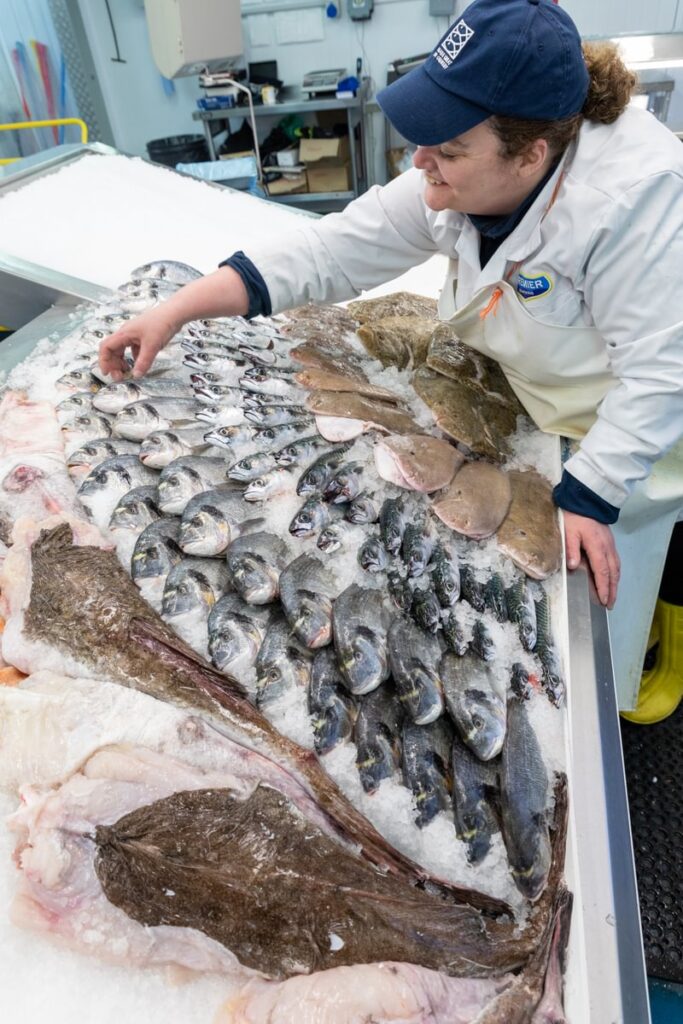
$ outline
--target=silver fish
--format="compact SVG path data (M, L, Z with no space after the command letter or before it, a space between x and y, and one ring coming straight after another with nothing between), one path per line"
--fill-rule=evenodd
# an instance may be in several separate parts
M283 617L277 615L269 626L256 659L256 670L257 682L256 703L260 709L266 708L291 692L306 688L310 677L310 659L293 640L289 625Z
M171 429L181 425L190 426L193 422L197 408L195 399L155 398L132 403L120 411L114 419L113 432L117 435L133 440L141 441L155 430Z
M347 503L357 497L361 490L362 478L365 463L353 462L344 465L331 476L325 485L323 492L325 499L336 504Z
M328 524L330 517L330 508L320 495L314 494L307 499L291 520L289 527L289 534L300 537L313 536L318 533Z
M299 437L303 433L311 427L309 421L295 421L288 424L284 424L256 429L254 433L254 442L260 445L264 444L270 449L281 445L289 440L293 440Z
M79 500L100 526L106 526L117 503L124 494L136 487L157 484L158 474L142 465L135 454L116 456L105 460L92 470L81 484L77 492Z
M252 517L242 498L242 492L231 484L228 484L203 491L190 499L184 509L181 518L179 543L185 553L198 556L213 557L223 553L234 540L248 530L255 530L264 523L262 519Z
M430 560L436 541L435 535L430 525L424 516L418 516L415 521L411 521L406 524L401 547L401 556L407 567L408 577L415 578L423 575Z
M460 595L460 573L452 555L442 544L436 543L433 553L430 566L432 583L435 593L442 607L447 608L452 607L457 601Z
M68 371L58 378L55 385L58 390L69 393L78 393L86 391L95 392L99 390L102 385L92 374L89 367L75 369Z
M551 630L549 600L544 590L541 599L535 602L537 629L537 638L535 650L542 665L542 680L543 686L551 702L560 707L564 702L566 689L558 654L553 641Z
M76 416L72 420L61 427L62 433L66 442L71 444L77 441L82 445L86 441L111 435L113 426L111 419L102 414L92 412Z
M273 457L278 464L286 466L291 465L304 466L314 461L322 452L330 448L329 443L318 434L301 437L273 453Z
M189 399L193 396L193 389L184 380L164 377L158 378L153 377L136 380L123 380L106 385L97 392L93 398L93 406L101 411L114 414L119 412L128 405L145 399L162 397L166 398Z
M226 554L227 565L230 571L232 584L241 597L249 604L261 605L270 603L278 597L280 575L289 558L288 548L280 538L270 533L257 531L238 538L229 545Z
M312 663L308 699L308 707L313 729L315 750L320 755L326 754L351 736L357 712L356 703L345 690L338 667L335 654L331 647L326 647L317 651Z
M249 502L260 502L293 490L294 484L294 478L286 468L276 467L262 476L248 483L244 491L244 499Z
M379 506L373 495L363 492L352 499L344 510L344 516L350 522L356 525L368 525L376 523L379 517Z
M256 452L240 459L233 463L227 470L227 475L230 480L241 482L249 482L262 476L274 468L274 460L271 454L264 452Z
M87 441L69 455L67 459L67 465L70 471L76 471L80 473L88 472L107 459L121 454L138 454L139 444L124 439L112 437L102 437Z
M329 522L320 532L316 544L317 548L327 554L335 552L344 544L348 528L343 521Z
M72 420L77 416L87 414L91 411L93 404L94 392L88 391L74 393L56 405L57 418L62 425Z
M275 426L297 422L302 424L307 422L310 428L313 424L313 419L302 406L270 404L272 405L260 405L256 408L245 408L244 415L249 420L262 427Z
M417 813L415 819L417 826L422 828L434 819L440 810L449 810L451 806L452 772L451 761L451 750L453 739L453 729L447 719L442 718L430 725L418 725L408 720L404 721L402 732L402 771L404 783L412 792Z
M243 356L226 349L221 352L207 351L189 352L184 355L183 362L186 366L202 371L207 371L219 374L223 374L238 367L245 368L249 365L247 361Z
M332 600L335 595L334 582L319 560L309 554L302 554L288 565L281 573L279 581L280 600L286 617L297 640L307 648L314 649L324 646L330 642L332 631Z
M158 503L164 514L181 514L191 498L196 495L226 481L226 461L222 458L197 455L181 457L168 464L160 473L158 487Z
M383 779L392 777L398 769L400 762L400 739L403 714L400 704L389 681L371 693L359 703L353 737L357 750L356 762L361 783L366 793L374 793Z
M389 557L383 544L378 536L371 536L365 540L358 552L358 561L362 569L368 572L375 573L380 572L385 570L389 561Z
M535 649L537 641L537 625L536 608L530 587L524 576L519 576L506 592L506 601L509 620L517 624L521 643L525 650L531 651Z
M179 534L179 519L172 517L164 517L148 525L137 538L131 561L131 572L133 580L139 584L142 580L164 579L172 567L182 561L185 556L178 544Z
M481 761L491 760L501 751L505 737L506 725L505 680L501 680L499 672L470 652L461 657L449 651L443 657L440 666L440 676L448 709L464 741Z
M157 494L156 485L146 485L132 489L121 498L111 514L109 525L109 529L115 532L122 531L138 534L151 523L161 518L162 514L156 502Z
M208 617L208 613L229 586L229 573L224 561L212 558L186 557L171 570L166 579L162 602L162 615L167 619L192 612L203 611Z
M272 616L271 606L258 607L247 604L237 593L229 592L222 596L209 613L208 622L209 654L214 665L220 671L244 675L244 670L254 666Z
M461 592L461 597L465 600L478 612L484 612L486 605L484 591L484 585L477 578L474 571L469 565L463 564L460 570Z
M344 456L350 445L339 445L325 452L316 458L314 462L307 468L301 476L297 485L297 494L303 496L317 492L322 493L326 485L337 470L342 466Z
M387 631L390 625L391 617L380 592L352 584L335 599L332 611L332 621L334 644L343 678L350 692L355 695L367 694L378 687L389 675L387 648Z
M400 498L387 498L382 505L379 514L380 536L388 552L393 555L397 555L401 549L407 522L407 511L405 501Z
M302 389L283 377L278 377L276 373L263 371L241 376L239 380L239 385L243 390L285 398L292 398L300 403L304 400L306 392Z
M496 819L489 797L497 790L497 769L491 762L481 762L456 733L453 737L452 746L453 781L453 805L456 836L467 845L467 860L473 864L479 864L489 851L493 833L498 830Z
M211 448L211 444L204 439L208 429L203 425L164 430L154 431L143 440L139 447L139 459L150 468L163 469L176 459L187 456L203 454Z
M234 451L235 446L253 441L255 434L254 428L249 424L245 423L236 425L234 424L221 426L211 430L205 434L205 439L211 444Z
M410 612L416 623L424 630L430 633L436 633L441 626L441 607L433 589L429 586L424 588L416 587L413 591L413 598Z
M471 649L477 653L484 660L492 663L496 658L496 649L495 642L485 622L481 619L477 619L474 624L473 629L473 635L471 643Z
M469 650L470 640L467 635L464 625L456 609L452 609L443 624L443 634L446 645L450 651L454 652L457 656L462 656Z
M399 698L409 717L418 725L425 725L435 721L444 712L444 696L439 674L439 665L441 657L441 648L437 641L430 637L403 615L394 619L388 633L389 664Z
M149 279L167 281L177 284L183 285L204 276L195 268L182 262L169 260L160 260L150 262L137 267L131 272L131 279Z

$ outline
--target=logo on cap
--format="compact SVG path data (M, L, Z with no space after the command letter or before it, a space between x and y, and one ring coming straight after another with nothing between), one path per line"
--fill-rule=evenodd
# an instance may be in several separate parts
M474 34L474 30L469 27L464 20L461 19L441 42L435 51L433 55L442 68L446 69L451 65Z

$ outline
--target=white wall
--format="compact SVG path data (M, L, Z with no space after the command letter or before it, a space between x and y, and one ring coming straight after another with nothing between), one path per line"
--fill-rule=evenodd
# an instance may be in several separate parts
M428 0L376 0L372 18L366 22L352 22L348 17L346 0L336 0L342 11L341 17L330 21L315 8L293 13L300 35L306 36L305 26L311 17L322 25L323 39L279 44L278 37L290 24L292 12L244 17L245 61L277 59L280 77L288 84L299 84L306 71L341 66L354 74L357 56L363 58L363 73L371 75L377 88L385 85L387 64L390 60L429 51L448 25L448 19L428 16ZM125 64L113 63L114 45L104 3L79 0L118 148L124 152L143 154L147 140L176 134L197 133L201 126L190 117L200 94L195 78L175 80L175 95L166 97L160 76L152 61L142 0L116 0L111 7ZM561 0L584 35L611 35L623 32L672 30L680 0ZM384 140L383 122L379 113L372 118L371 130L374 137L374 163L376 177L382 172ZM465 0L455 0L455 14L460 13L466 5ZM679 23L683 18L683 11L678 11Z

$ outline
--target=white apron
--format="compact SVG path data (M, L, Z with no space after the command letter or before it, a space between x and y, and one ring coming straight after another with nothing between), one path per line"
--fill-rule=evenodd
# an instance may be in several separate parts
M610 373L605 342L597 329L585 326L566 327L541 323L527 312L511 285L504 280L480 289L464 307L455 310L453 275L448 278L439 303L439 316L450 323L462 342L498 361L523 406L541 430L577 439L583 437L596 418L597 407L617 379ZM608 613L614 673L620 710L632 710L636 704L647 640L671 533L683 503L683 443L656 464L649 478L637 486L620 513L619 521L612 527L623 569L615 609Z

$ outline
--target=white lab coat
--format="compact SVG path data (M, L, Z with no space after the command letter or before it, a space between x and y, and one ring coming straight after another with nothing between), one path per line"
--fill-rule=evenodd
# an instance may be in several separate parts
M638 481L647 478L654 463L683 436L683 147L673 134L642 109L630 108L611 126L584 123L578 141L512 234L506 239L482 271L479 261L479 235L466 216L450 211L436 213L425 207L420 171L410 170L383 188L374 188L339 213L305 224L282 240L266 240L246 251L265 279L275 312L303 301L341 301L386 281L440 252L450 257L449 273L439 307L443 316L466 304L479 289L504 279L515 264L520 264L508 280L515 289L533 290L535 281L545 290L521 301L529 314L543 324L595 327L605 340L609 368L616 381L596 411L596 417L567 466L571 474L614 506L622 507ZM555 202L544 217L558 177L567 171Z

